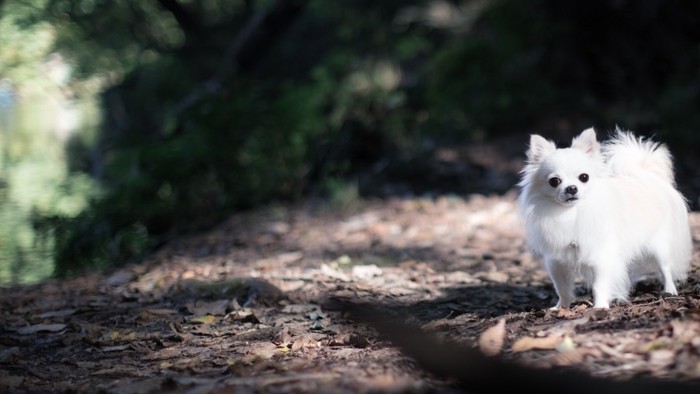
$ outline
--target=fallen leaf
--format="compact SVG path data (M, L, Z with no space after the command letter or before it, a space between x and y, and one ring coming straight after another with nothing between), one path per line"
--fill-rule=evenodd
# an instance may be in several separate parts
M70 316L76 313L78 309L62 309L64 310L52 311L46 312L39 315L39 317L44 319L46 318L65 317Z
M190 320L190 322L198 324L211 324L215 322L216 321L216 317L215 316L210 314L206 314L206 315L194 317L194 318Z
M576 315L576 311L570 308L558 308L553 311L555 312L555 316L562 319L568 319L572 318Z
M661 337L645 344L640 348L644 352L652 352L657 350L664 349L671 347L672 344L669 338Z
M503 283L508 282L509 278L508 274L505 273L500 271L492 271L483 275L482 278L483 279L487 281L498 283Z
M236 310L226 315L225 318L227 318L236 321L256 323L255 324L261 323L251 308L242 308L242 309Z
M328 346L347 346L349 343L350 335L348 334L340 334L330 338L325 345Z
M357 334L352 334L349 339L348 342L351 346L358 348L363 348L367 347L371 344L367 337Z
M564 338L557 336L551 336L539 338L531 337L526 336L516 341L512 346L511 350L514 352L520 352L538 349L539 350L551 350L557 348L564 340Z
M313 348L318 347L317 341L316 337L312 335L307 334L302 336L296 340L294 342L291 346L291 350L299 350L305 348Z
M300 338L293 342L292 345L291 349L294 350L299 350L305 348L311 347L315 347L315 342L313 345L309 342L308 338Z
M271 342L279 346L286 346L290 344L292 340L292 336L288 328L284 328L284 329L277 333Z
M126 342L130 342L137 339L137 333L132 331L127 333L122 332L118 331L111 331L111 332L103 336L103 340L102 343Z
M24 327L17 329L17 333L21 335L28 335L35 334L39 332L56 332L64 330L68 326L65 324L35 324L37 325L32 325Z
M576 350L576 345L573 341L569 336L567 336L557 345L556 346L556 350L562 353L570 352L571 351Z
M261 361L267 360L272 358L278 350L274 344L270 343L260 343L253 346L250 352L241 359L241 363L245 365L252 365Z
M100 349L104 352L109 352L122 351L127 349L131 346L127 344L128 345L105 346Z
M159 368L162 369L167 369L174 365L175 364L171 361L163 361L159 364Z
M650 352L648 362L658 368L666 368L671 365L674 361L676 357L676 352L672 350L668 349L661 349Z
M503 345L506 331L505 328L505 319L500 319L497 324L485 330L481 335L479 339L479 349L485 354L489 356L494 356L501 352Z

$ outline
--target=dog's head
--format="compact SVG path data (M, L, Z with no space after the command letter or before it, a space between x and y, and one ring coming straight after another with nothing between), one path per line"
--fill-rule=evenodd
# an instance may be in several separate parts
M573 139L571 147L558 149L554 143L538 135L532 135L527 153L527 163L522 173L521 187L529 187L530 192L550 199L564 206L574 206L580 199L585 198L588 189L594 184L601 173L602 164L600 152L600 146L593 128L589 128Z

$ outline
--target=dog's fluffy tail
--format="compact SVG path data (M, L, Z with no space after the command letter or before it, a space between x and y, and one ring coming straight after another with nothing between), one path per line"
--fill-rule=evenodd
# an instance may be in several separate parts
M672 157L665 145L640 137L636 137L631 133L617 128L611 138L602 145L602 154L606 161L613 176L618 176L653 173L669 183L675 186Z

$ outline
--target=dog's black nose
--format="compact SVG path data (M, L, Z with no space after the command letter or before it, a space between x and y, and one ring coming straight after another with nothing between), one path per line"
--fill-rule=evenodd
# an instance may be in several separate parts
M566 187L565 192L568 194L573 195L577 194L578 191L577 186L573 185Z

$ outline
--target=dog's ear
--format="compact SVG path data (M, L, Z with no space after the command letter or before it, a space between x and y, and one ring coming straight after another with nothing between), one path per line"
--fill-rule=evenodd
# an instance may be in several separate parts
M529 162L534 163L538 163L542 161L546 157L550 154L554 152L556 149L554 142L548 140L538 135L531 135L529 147L528 151L526 153Z
M600 152L600 144L597 140L595 131L592 127L585 130L578 136L573 139L571 147L577 149L581 150L587 154L591 156L598 156Z

